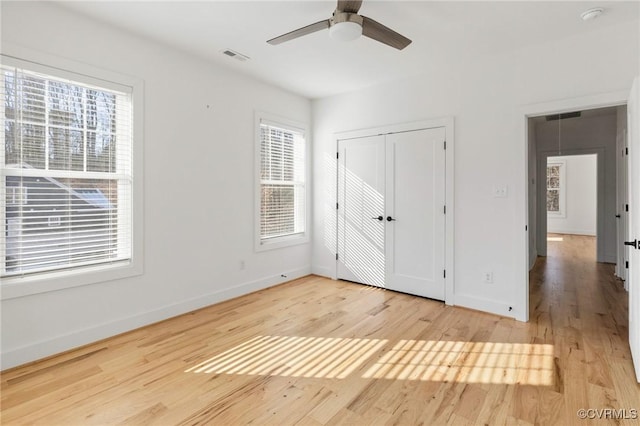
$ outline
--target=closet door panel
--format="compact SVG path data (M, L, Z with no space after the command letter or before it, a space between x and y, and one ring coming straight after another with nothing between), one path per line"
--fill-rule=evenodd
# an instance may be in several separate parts
M384 221L377 218L384 215L385 202L384 195L385 183L384 136L374 136L339 142L338 177L338 260L337 277L341 279L382 287L386 286L384 273L385 263L384 245L385 241L385 228Z
M439 128L386 135L386 150L387 175L386 184L386 211L391 220L387 222L386 263L386 280L387 288L441 300L444 300L445 230L445 170L444 129Z

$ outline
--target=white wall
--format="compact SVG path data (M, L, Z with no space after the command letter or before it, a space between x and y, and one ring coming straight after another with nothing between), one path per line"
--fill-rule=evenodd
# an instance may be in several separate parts
M522 319L526 311L521 295L525 277L521 270L523 246L527 241L525 226L527 217L522 168L526 167L523 140L526 135L520 133L521 109L528 105L607 92L628 91L638 70L638 21L564 39L556 42L533 45L515 51L482 57L434 57L432 68L422 70L419 76L313 102L314 132L314 193L315 235L312 271L330 276L335 267L334 249L329 243L335 233L332 220L335 200L332 196L335 184L332 166L335 153L333 134L340 131L446 116L455 117L455 288L454 303ZM494 184L508 185L508 198L493 198L491 189ZM482 284L482 271L494 271L494 284Z
M220 67L79 16L50 4L30 2L2 3L2 43L8 42L143 79L145 87L144 132L144 175L135 177L144 180L144 274L137 277L2 301L2 369L19 364L244 293L285 281L279 274L287 273L289 279L310 273L310 244L259 253L253 250L254 193L254 110L260 110L310 124L310 100L239 75ZM240 270L240 260L246 261L246 270Z
M548 162L560 160L564 162L565 172L565 183L564 187L566 200L564 216L560 217L549 214L547 216L547 231L554 233L585 235L595 236L597 229L596 225L597 219L597 157L594 153L590 155L558 156L548 157Z

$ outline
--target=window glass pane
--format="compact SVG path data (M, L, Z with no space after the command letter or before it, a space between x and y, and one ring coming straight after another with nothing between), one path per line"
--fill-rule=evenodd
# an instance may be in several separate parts
M116 105L116 96L112 94L101 91L91 90L87 90L87 129L103 133L115 133L116 117L115 107Z
M4 81L4 91L5 89L4 97L5 119L15 119L16 115L16 91L15 76L13 72L9 71L3 71Z
M115 145L115 136L111 134L103 133L87 132L87 171L106 172L115 172L116 168L115 167L116 154Z
M5 213L8 226L6 245L6 273L12 273L56 269L81 264L99 263L117 256L118 223L118 183L112 180L78 179L54 179L50 178L7 176L6 181L7 193L12 195L11 203L7 202Z
M558 165L547 166L547 188L560 188L560 166Z
M71 130L63 128L49 127L49 169L58 170L73 170L82 171L84 167L84 149L83 132L78 130Z
M16 127L15 122L7 120L6 119L4 128L5 136L5 164L16 164L20 162L20 148L16 140Z
M45 123L45 80L32 76L24 75L19 79L18 92L18 97L20 112L17 118L23 121L41 123Z
M83 129L83 88L70 84L59 82L51 81L48 86L49 124L79 129Z
M559 212L559 190L553 189L551 189L547 191L547 211L550 212Z
M271 237L291 234L295 232L295 193L293 185L262 185L261 212L261 237Z
M19 154L18 159L28 168L45 169L45 127L41 125L27 124L19 124L18 138L16 146Z

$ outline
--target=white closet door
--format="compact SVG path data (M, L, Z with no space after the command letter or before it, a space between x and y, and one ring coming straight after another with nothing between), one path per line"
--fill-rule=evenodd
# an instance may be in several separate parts
M338 175L338 245L337 249L338 259L337 278L380 287L385 287L385 255L384 251L385 235L385 223L382 219L384 214L385 166L385 145L384 136L374 136L339 142Z
M386 276L386 288L440 300L445 299L445 280L444 276L445 260L445 151L444 147L445 135L445 128L438 128L386 135L386 161L387 165L386 196Z
M445 216L444 212L445 192L445 128L437 128L339 141L338 178L338 243L337 278L436 299L444 301L445 291Z

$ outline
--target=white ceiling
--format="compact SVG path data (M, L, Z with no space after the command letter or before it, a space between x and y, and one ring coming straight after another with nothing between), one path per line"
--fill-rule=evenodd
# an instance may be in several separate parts
M327 31L321 31L277 46L267 45L266 40L317 21L329 18L336 5L335 1L98 1L60 2L64 7L199 56L276 85L309 98L317 98L355 90L382 82L418 74L440 60L451 60L515 48L539 42L550 41L640 18L640 2L584 1L517 1L513 2L455 1L393 1L365 0L359 13L378 21L412 39L413 43L403 50L399 51L364 37L352 42L340 42L330 39ZM597 19L585 22L580 19L580 13L593 6L605 7L605 13ZM240 62L221 54L223 49L231 49L251 57L250 61Z

